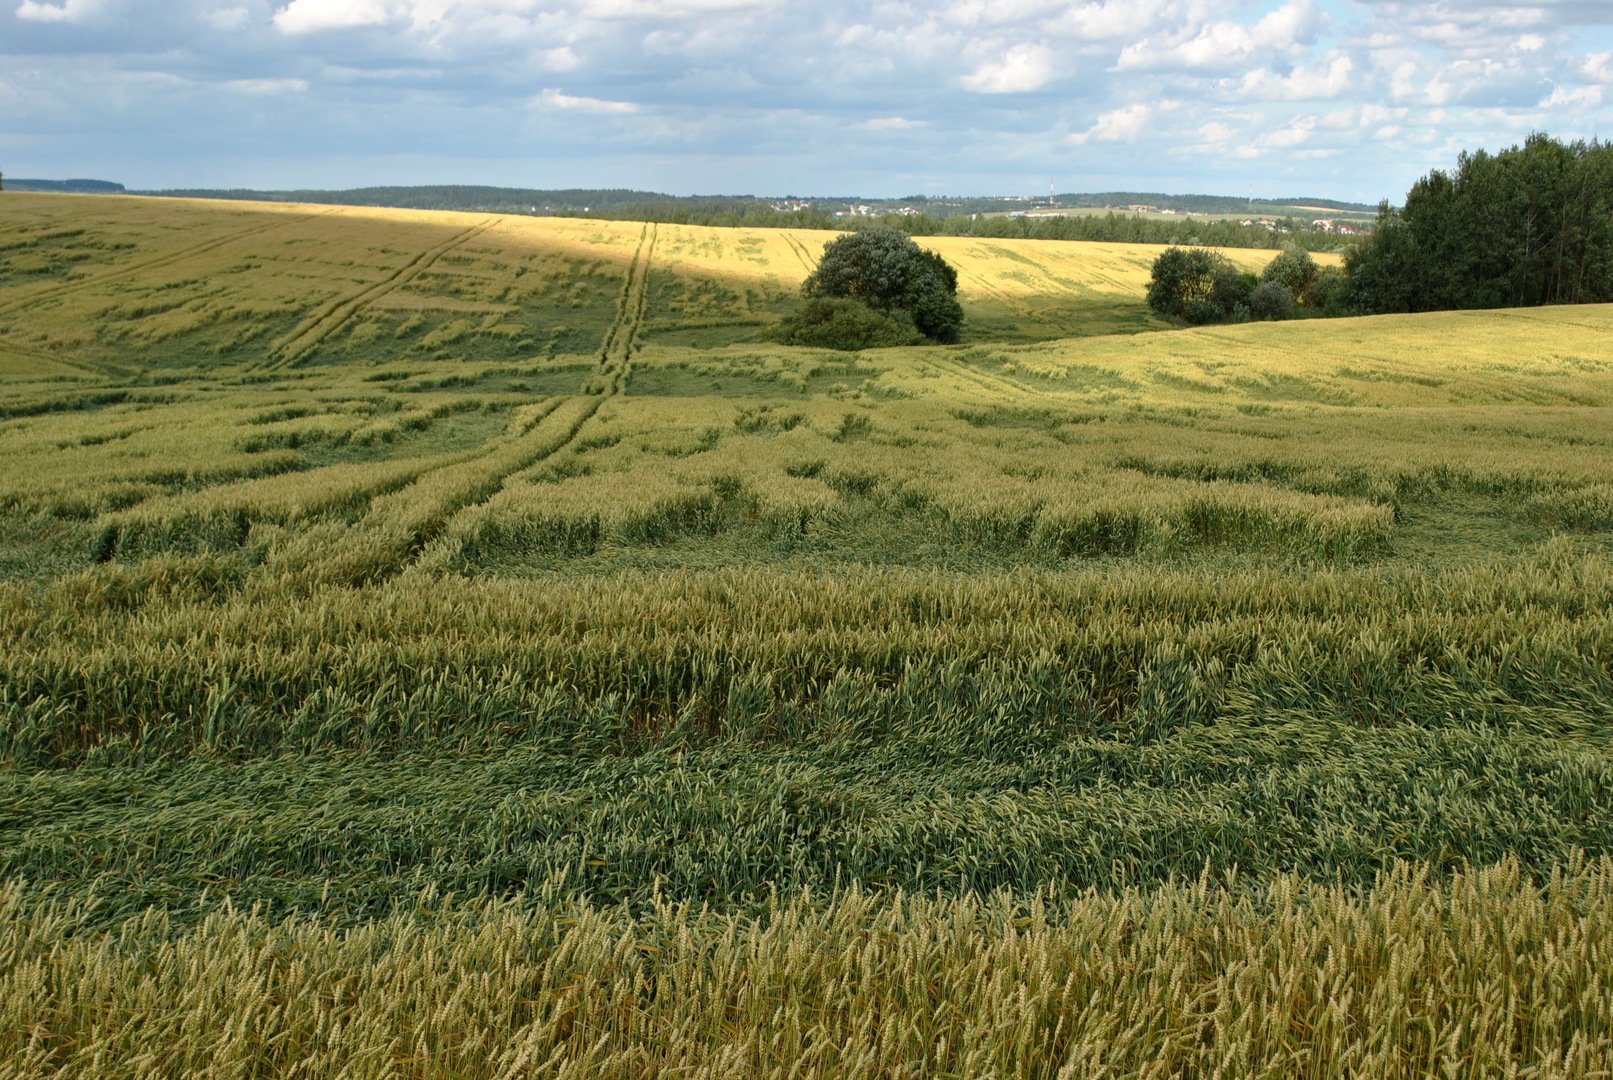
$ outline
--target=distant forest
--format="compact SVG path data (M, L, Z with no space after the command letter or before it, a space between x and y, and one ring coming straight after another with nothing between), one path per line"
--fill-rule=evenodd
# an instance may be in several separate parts
M8 190L63 193L100 194L119 194L127 192L124 185L106 181L87 179L50 180L46 179L13 178L8 176L3 178L3 187Z

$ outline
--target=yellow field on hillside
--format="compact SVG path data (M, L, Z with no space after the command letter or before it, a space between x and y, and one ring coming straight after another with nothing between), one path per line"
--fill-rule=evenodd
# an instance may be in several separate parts
M788 308L824 237L803 231L723 229L378 209L9 195L2 207L12 258L0 279L0 408L14 417L0 432L8 462L0 502L19 511L90 521L77 560L215 548L305 546L308 525L380 522L388 499L429 527L431 566L469 572L633 548L652 560L657 539L754 527L783 540L841 536L849 523L916 514L941 536L1050 558L1231 545L1356 556L1395 549L1398 497L1454 484L1526 491L1536 526L1597 517L1613 472L1602 432L1613 430L1613 309L1591 308L1319 321L1042 340L1070 321L1141 306L1153 247L1065 242L928 241L959 267L971 343L840 355L766 343L767 326ZM369 557L385 563L404 541L381 542ZM1227 253L1255 269L1270 252ZM1524 438L1518 408L1535 410Z
M624 270L643 251L649 267L648 338L704 345L760 336L789 309L829 235L800 230L728 229L369 208L130 198L109 199L6 193L0 249L0 343L13 358L63 357L119 368L245 362L265 367L375 359L504 360L591 353L608 327ZM962 295L981 337L1030 340L1148 328L1157 325L1140 301L1155 249L1141 245L934 239L926 242L960 266ZM1271 252L1228 251L1239 264L1258 270Z

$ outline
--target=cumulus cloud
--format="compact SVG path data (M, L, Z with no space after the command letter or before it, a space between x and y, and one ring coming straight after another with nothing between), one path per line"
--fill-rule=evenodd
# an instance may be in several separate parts
M1085 41L1104 42L1138 38L1161 28L1180 23L1185 14L1176 0L1105 0L1070 6L1048 25L1050 31Z
M1337 98L1350 87L1354 63L1349 57L1335 55L1324 69L1320 67L1306 68L1297 66L1286 74L1277 74L1263 67L1253 69L1238 79L1224 80L1222 85L1237 98L1260 101L1293 101Z
M1054 75L1053 55L1049 49L1041 45L1023 44L1011 48L999 59L987 62L963 78L963 85L979 93L996 94L1036 91L1047 84Z
M1101 114L1093 125L1086 131L1068 136L1068 141L1074 144L1082 145L1092 142L1112 142L1133 140L1142 133L1152 114L1152 109L1146 104L1136 103Z
M40 0L24 0L16 10L17 18L29 21L75 23L84 21L98 13L103 6L101 0L63 0L59 3L44 2Z
M310 85L306 80L299 78L258 78L230 80L223 84L229 89L250 94L272 96L296 93L305 93Z
M680 19L750 10L761 11L774 7L778 0L586 0L581 6L581 14L592 18L633 20L642 19Z
M379 0L293 0L290 4L274 14L273 21L277 28L288 34L298 34L337 29L344 29L375 25L387 22L392 17L386 5Z
M569 46L560 46L543 50L538 55L538 61L548 70L558 72L566 72L576 70L582 66L584 60Z
M215 29L223 31L233 31L242 29L250 23L252 17L250 11L244 7L236 7L216 8L203 13L201 17L204 22Z
M1573 90L1565 90L1562 86L1554 87L1553 92L1540 103L1543 108L1577 107L1593 107L1601 104L1604 96L1603 86L1598 85L1580 87Z
M1580 69L1584 76L1594 82L1604 84L1613 84L1613 51L1590 54L1585 58L1581 65Z
M1318 117L1308 115L1293 118L1278 128L1265 134L1258 140L1260 145L1269 148L1290 148L1299 146L1308 141L1318 125Z
M1322 20L1312 0L1289 0L1249 26L1229 21L1207 23L1180 40L1146 38L1123 47L1116 61L1117 70L1232 70L1262 55L1292 53L1313 39Z
M629 113L638 111L639 105L630 102L607 100L590 97L567 95L556 89L550 88L544 90L532 99L532 104L538 108L550 110L608 113Z

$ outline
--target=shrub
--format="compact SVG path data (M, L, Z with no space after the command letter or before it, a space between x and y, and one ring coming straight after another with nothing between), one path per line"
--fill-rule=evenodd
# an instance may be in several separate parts
M1147 299L1150 308L1163 317L1195 324L1224 321L1232 315L1241 299L1242 277L1226 257L1204 249L1171 247L1160 255L1153 264Z
M1260 277L1261 281L1267 283L1275 282L1285 287L1290 298L1302 296L1307 288L1314 282L1320 273L1319 268L1310 254L1292 244L1285 244L1281 250L1264 269Z
M1341 269L1329 267L1320 271L1299 297L1299 302L1304 306L1330 316L1347 314L1349 310L1349 280Z
M809 301L805 308L784 322L780 338L782 343L850 351L872 348L919 344L925 337L905 311L881 312L857 300L841 298L817 298Z
M956 297L957 273L939 254L921 249L909 236L893 228L876 227L842 236L828 243L817 267L802 285L802 294L810 300L850 299L916 328L924 338L948 344L958 340L964 316Z
M1267 280L1256 287L1249 295L1248 306L1252 318L1259 320L1279 320L1291 317L1294 309L1294 296L1286 286L1275 280Z

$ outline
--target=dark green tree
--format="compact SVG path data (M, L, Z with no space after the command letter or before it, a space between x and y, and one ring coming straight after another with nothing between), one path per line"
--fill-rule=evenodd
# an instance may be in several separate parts
M1433 171L1413 185L1399 213L1383 207L1374 233L1347 256L1351 302L1364 313L1613 301L1613 146L1594 142L1564 143L1537 133L1518 146L1493 154L1481 150L1460 155L1454 172Z
M1249 294L1236 268L1223 256L1202 248L1170 247L1157 258L1152 267L1147 302L1151 309L1164 318L1196 324L1227 320L1235 314L1236 304Z
M907 234L890 227L875 227L841 236L826 244L818 265L802 286L803 295L810 300L837 299L858 301L876 312L910 321L925 338L935 342L957 342L965 314L956 298L957 273L940 255L920 248Z
M1284 244L1278 255L1269 262L1260 275L1261 282L1275 282L1286 288L1291 298L1301 297L1321 271L1309 253L1291 244Z
M1295 301L1293 293L1279 280L1267 280L1258 285L1250 294L1248 300L1248 307L1251 317L1258 320L1279 320L1288 318L1293 315Z

